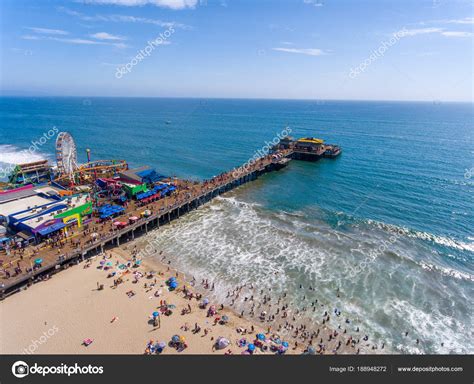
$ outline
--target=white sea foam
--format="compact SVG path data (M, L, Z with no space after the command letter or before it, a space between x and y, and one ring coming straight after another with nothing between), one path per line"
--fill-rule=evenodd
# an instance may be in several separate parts
M419 255L424 249L412 250L415 246L409 238L413 237L413 232L395 226L377 225L368 230L366 226L342 231L335 230L323 222L310 221L304 216L269 212L261 206L240 200L234 194L229 197L221 197L175 222L149 234L149 238L157 236L156 247L168 254L177 268L199 279L208 279L216 282L215 294L219 300L224 300L227 291L246 283L254 283L256 295L260 289L271 289L276 295L288 291L288 300L298 307L308 305L307 301L316 299L331 311L335 306L344 312L341 318L350 317L351 327L360 326L361 331L386 343L386 350L404 345L401 351L414 353L464 351L469 349L458 335L442 322L452 318L434 307L432 328L419 330L420 337L428 341L419 346L408 344L400 335L402 327L416 335L419 321L430 322L430 313L419 308L427 301L440 306L444 295L451 289L462 290L451 281L444 281L446 292L437 288L419 291L419 287L440 282L424 272L428 268L433 272L464 281L473 277L457 271L437 266L431 261L420 266ZM398 239L372 262L352 276L348 272L366 258L368 250L378 247L381 241L388 239L398 233ZM469 295L460 292L449 292L453 299L459 299L455 329L460 332L467 330L465 314ZM443 350L439 349L432 337L439 337L450 341ZM330 321L336 327L341 319L334 318ZM305 288L312 286L315 290L298 289L301 283ZM342 296L337 298L337 288L341 290ZM412 308L417 309L407 315ZM318 320L321 314L316 312Z
M457 319L441 313L432 306L428 310L404 300L392 300L387 303L385 308L389 315L405 319L412 325L412 329L409 333L406 343L398 344L397 349L403 353L420 353L424 352L427 344L432 344L431 349L434 353L445 353L449 351L456 353L474 353L473 346L469 342L471 329ZM414 338L420 339L420 344L415 344ZM401 328L400 333L405 332ZM444 342L444 346L440 345Z
M457 270L451 269L453 268L442 267L432 264L433 263L420 262L420 265L423 269L440 273L446 276L452 277L458 279L474 282L474 275L468 274L470 273L464 273Z
M443 236L439 236L426 232L413 230L402 227L373 220L368 219L367 223L392 233L398 233L410 238L415 238L436 243L436 244L460 250L474 252L474 241L468 242L459 241L448 237ZM467 239L472 240L471 237Z
M0 163L13 165L18 164L36 161L42 160L47 158L47 155L39 152L34 152L30 153L27 149L21 149L15 146L9 145L0 145Z

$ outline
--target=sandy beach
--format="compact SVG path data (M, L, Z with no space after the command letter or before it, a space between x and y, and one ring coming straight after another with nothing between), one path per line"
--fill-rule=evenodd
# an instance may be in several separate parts
M244 338L248 344L253 343L258 333L266 335L262 344L267 349L256 348L253 354L274 353L270 346L280 346L269 339L278 339L289 343L286 354L302 354L309 344L301 341L301 333L294 334L296 327L269 332L266 321L257 322L242 318L229 308L221 309L219 303L209 303L205 309L201 308L202 300L189 299L189 292L203 291L196 284L195 288L183 281L179 273L177 279L179 287L171 292L165 281L177 273L168 266L148 259L138 267L126 269L122 276L123 283L114 286L114 277L107 277L111 271L119 270L116 266L132 260L129 245L108 251L105 260L103 255L72 266L44 281L9 297L0 303L0 318L3 325L0 335L0 354L32 353L45 354L142 354L146 352L147 342L167 344L162 353L206 354L225 353L240 354L249 348L238 344ZM321 334L311 336L313 348L320 353L334 353L338 344L337 353L355 353L360 346L346 345L347 335L338 334L335 338L327 335L333 332L323 328ZM171 305L172 315L160 314L158 327L153 325L152 313L158 310L163 303ZM168 345L174 335L184 336L186 348L181 350ZM229 341L228 347L217 350L213 347L221 336ZM213 316L207 316L210 305L216 305L217 313ZM230 320L224 325L218 321L225 316ZM151 269L157 273L152 278L146 278ZM104 270L102 265L108 263L112 265L108 270ZM87 338L93 342L86 347L83 343ZM135 276L138 272L144 275L136 281ZM185 285L188 291L188 298L183 291ZM126 293L131 291L135 292L131 298ZM324 350L318 346L319 342L325 345ZM102 284L104 289L97 289Z

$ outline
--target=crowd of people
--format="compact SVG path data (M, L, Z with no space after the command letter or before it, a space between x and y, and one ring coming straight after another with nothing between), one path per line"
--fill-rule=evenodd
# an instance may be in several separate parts
M13 278L32 273L36 267L31 266L33 260L40 257L44 260L43 266L54 265L61 261L66 260L82 253L88 248L98 243L102 243L115 237L117 230L113 224L113 220L100 221L99 219L94 219L82 227L69 227L67 232L59 231L46 238L39 244L25 246L21 243L10 246L0 254L0 271L4 280L9 280ZM141 212L145 209L150 210L153 217L162 215L216 188L232 181L235 177L232 171L223 173L203 182L173 179L177 189L171 195L141 206L133 200L127 203L126 210L122 216L135 216L140 218L135 225L139 225L145 220L141 216ZM272 162L272 157L269 155L259 159L248 168L249 173L261 168ZM5 282L1 282L2 286L5 286Z

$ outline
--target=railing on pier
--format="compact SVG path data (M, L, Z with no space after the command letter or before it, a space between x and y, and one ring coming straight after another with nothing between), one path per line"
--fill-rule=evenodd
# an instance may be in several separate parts
M85 257L93 251L103 251L104 247L116 240L118 245L121 237L130 233L134 236L136 230L145 226L145 231L148 232L148 224L156 220L159 228L159 223L162 218L168 215L167 223L179 217L179 213L182 208L186 206L186 213L210 201L216 196L229 191L243 184L256 179L262 174L273 170L278 161L268 158L263 158L264 161L253 164L252 168L244 172L239 171L239 175L223 182L217 185L211 185L209 189L195 196L192 195L183 201L175 204L157 212L152 213L149 217L142 218L126 227L103 236L80 248L59 256L56 261L22 276L13 281L9 284L5 284L1 289L1 298L13 293L23 284L38 276L54 270L58 266L69 264L71 261ZM291 151L283 151L280 160L291 155ZM176 217L171 218L171 214L176 212ZM242 170L247 168L241 167L235 170Z

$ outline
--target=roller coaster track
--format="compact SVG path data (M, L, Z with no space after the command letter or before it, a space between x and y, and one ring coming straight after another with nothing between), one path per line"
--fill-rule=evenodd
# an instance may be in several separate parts
M110 177L114 175L118 172L128 170L128 163L124 160L98 160L90 162L80 165L74 172L73 177L75 181L85 181L91 178L102 177ZM55 180L59 182L69 180L69 175L64 175Z

